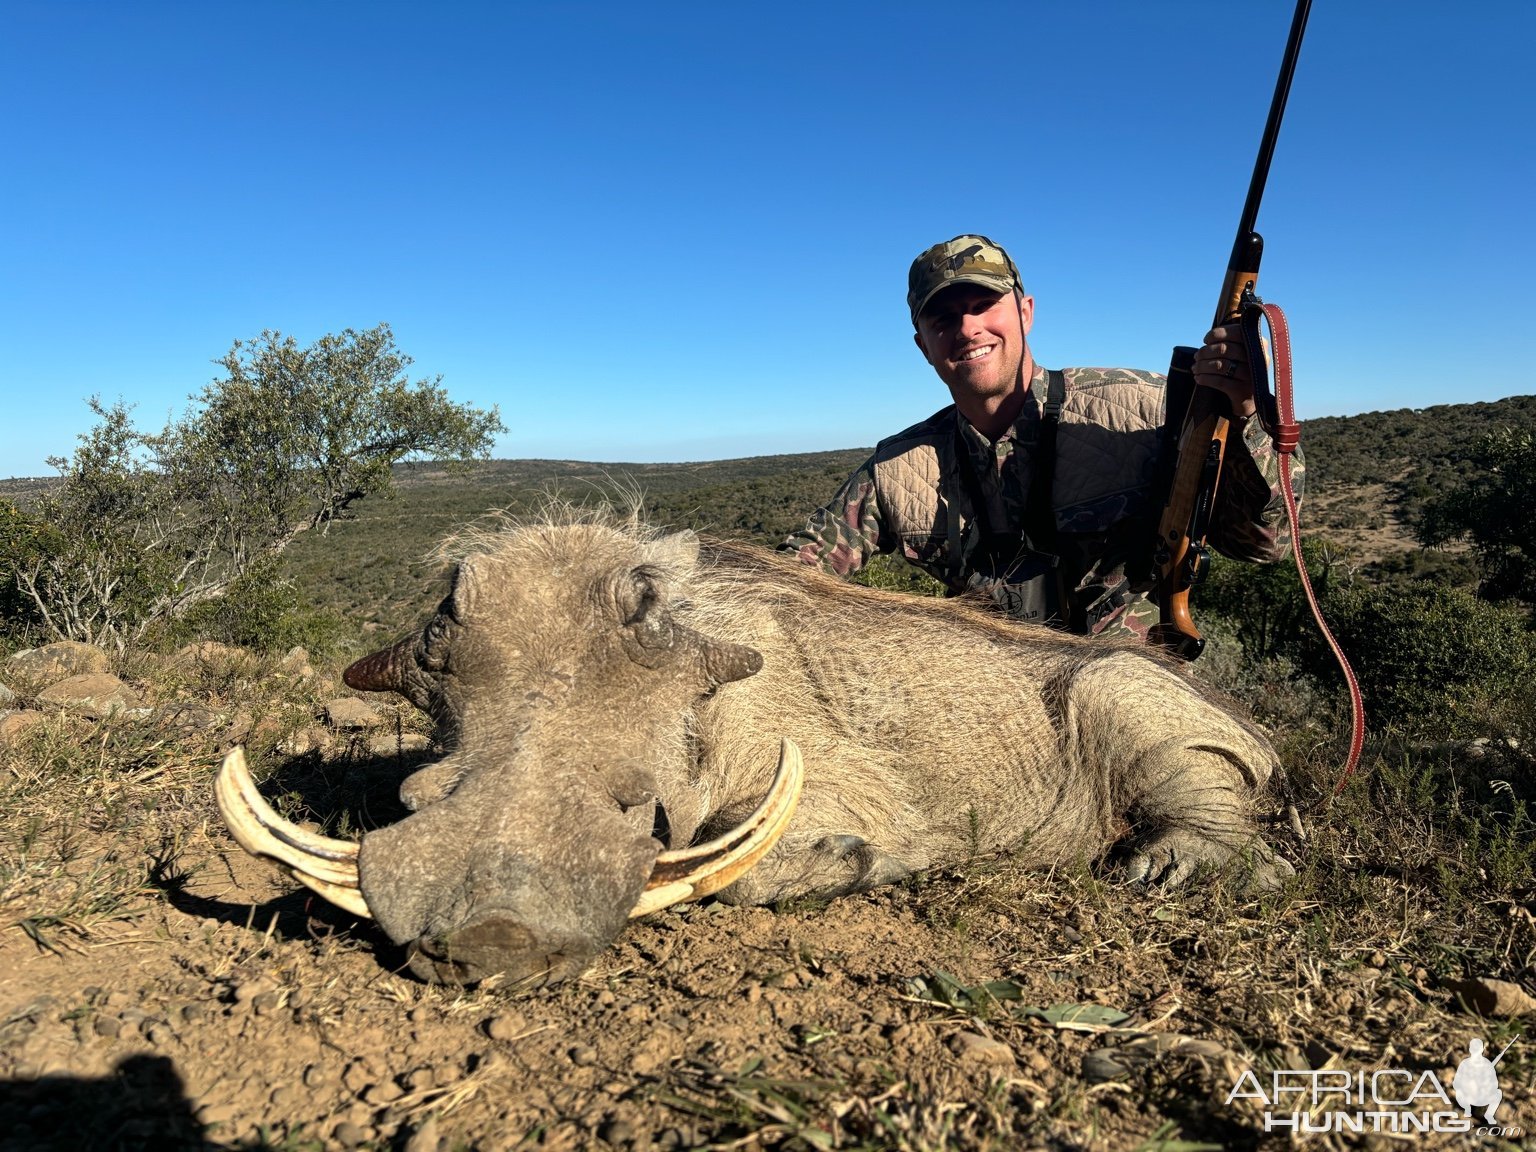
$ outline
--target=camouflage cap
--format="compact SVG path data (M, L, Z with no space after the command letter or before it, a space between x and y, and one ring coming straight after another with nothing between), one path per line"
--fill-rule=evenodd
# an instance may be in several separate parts
M907 300L915 328L920 311L936 293L955 283L972 283L1003 293L1023 288L1016 265L1004 250L985 236L965 234L928 248L915 259L910 267Z

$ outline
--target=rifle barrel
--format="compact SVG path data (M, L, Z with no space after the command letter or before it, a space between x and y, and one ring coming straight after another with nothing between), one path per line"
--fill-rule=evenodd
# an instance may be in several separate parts
M1256 224L1258 211L1299 55L1300 47L1311 5L1311 0L1298 0L1253 174L1243 212L1238 236L1253 231Z

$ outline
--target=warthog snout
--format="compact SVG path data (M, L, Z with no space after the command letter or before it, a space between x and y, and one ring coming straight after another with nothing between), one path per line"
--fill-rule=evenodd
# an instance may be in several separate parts
M380 927L395 941L408 944L410 968L424 979L471 984L494 974L534 985L575 975L618 935L645 887L662 846L612 801L576 772L528 787L547 768L535 759L520 765L514 757L502 770L471 774L451 795L399 823L365 835L358 860L362 892ZM580 835L550 835L550 829L579 830Z

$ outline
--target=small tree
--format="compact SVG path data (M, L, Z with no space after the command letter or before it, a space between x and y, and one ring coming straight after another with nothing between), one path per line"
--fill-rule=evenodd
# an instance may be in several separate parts
M187 413L155 435L134 430L127 407L90 402L99 420L70 459L51 459L63 481L32 510L46 543L29 559L17 559L14 576L47 632L59 637L123 646L220 594L259 565L271 563L299 533L318 528L322 533L364 496L390 491L393 465L410 456L455 460L487 455L495 433L504 429L497 412L452 403L437 378L412 382L405 373L412 361L397 349L387 324L365 331L328 335L306 348L272 331L249 343L237 341L220 363L226 374L205 387Z
M1433 548L1469 536L1482 564L1481 596L1490 600L1516 599L1536 604L1536 443L1530 430L1505 429L1486 436L1472 455L1475 471L1454 490L1426 504L1418 530L1420 542Z

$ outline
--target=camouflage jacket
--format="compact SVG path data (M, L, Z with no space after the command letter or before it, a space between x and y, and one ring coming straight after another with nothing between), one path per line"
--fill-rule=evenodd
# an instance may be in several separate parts
M781 548L838 575L851 576L877 553L898 552L954 593L984 591L1014 615L1094 635L1130 632L1143 637L1159 615L1150 595L1156 576L1151 554L1161 510L1153 490L1163 421L1164 376L1126 369L1069 368L1057 433L1052 496L1057 564L1031 547L1025 522L1048 373L1037 364L1028 399L1013 426L991 443L951 406L879 444L870 459ZM1265 563L1285 558L1290 544L1279 480L1280 460L1257 419L1234 423L1208 536L1212 547L1234 559ZM1293 486L1300 497L1303 470L1299 453L1292 462ZM986 505L978 516L973 495Z

